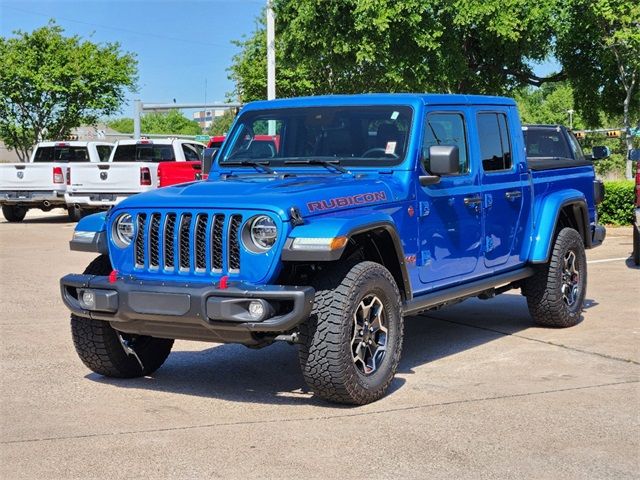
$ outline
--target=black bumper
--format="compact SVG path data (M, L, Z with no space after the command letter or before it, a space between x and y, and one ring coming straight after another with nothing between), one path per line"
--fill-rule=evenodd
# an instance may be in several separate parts
M315 292L312 287L300 287L271 285L257 286L241 283L229 283L229 287L223 289L211 284L153 282L119 278L113 283L105 276L69 274L61 279L61 292L64 303L74 314L80 317L109 321L118 331L168 338L252 344L259 343L258 339L269 335L273 336L290 331L310 316ZM264 312L258 319L249 315L249 304L252 300L260 303ZM92 294L94 304L90 310L82 300L84 291Z

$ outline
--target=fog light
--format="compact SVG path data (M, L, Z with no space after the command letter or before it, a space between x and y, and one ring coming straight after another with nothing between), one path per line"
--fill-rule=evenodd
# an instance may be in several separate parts
M82 303L84 308L90 310L95 309L95 295L93 291L89 290L84 290L83 292L82 290L81 301Z
M251 317L255 319L259 319L263 316L265 312L265 308L262 302L257 300L252 300L249 304L248 310Z

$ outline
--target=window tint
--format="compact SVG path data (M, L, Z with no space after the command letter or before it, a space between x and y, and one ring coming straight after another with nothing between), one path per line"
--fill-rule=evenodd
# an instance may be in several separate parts
M195 145L189 144L182 144L182 148L185 158L186 161L200 161L201 159L197 151L194 146Z
M112 146L104 145L97 145L96 149L98 153L100 162L105 162L109 160L109 157L113 147Z
M433 113L428 115L425 127L424 138L422 152L423 164L426 171L430 173L430 167L429 148L436 145L453 146L457 146L459 150L459 174L468 173L469 169L464 119L462 115L455 113Z
M549 128L528 128L524 133L527 156L533 158L548 158L552 157L565 158L572 158L561 132L555 129Z
M47 162L85 162L89 161L88 152L86 147L57 146L53 147L38 147L34 157L34 162L42 163Z
M480 113L478 116L478 131L482 163L484 171L494 171L507 170L511 168L512 160L509 131L507 123L506 115L501 113Z
M572 132L568 132L569 142L574 155L574 158L578 160L585 160L585 157L581 147L577 140Z
M114 154L113 162L158 162L175 161L175 159L172 145L136 144L138 145L118 145Z

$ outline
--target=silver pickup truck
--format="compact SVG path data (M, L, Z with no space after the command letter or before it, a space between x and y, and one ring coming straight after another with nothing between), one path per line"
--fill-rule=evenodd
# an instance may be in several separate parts
M50 141L39 143L34 150L28 162L22 163L0 164L0 203L4 217L10 222L19 222L23 220L28 210L36 208L48 211L54 208L67 208L64 196L67 188L67 176L69 164L82 163L96 163L108 161L113 145L107 142L68 141ZM70 216L74 217L71 209Z

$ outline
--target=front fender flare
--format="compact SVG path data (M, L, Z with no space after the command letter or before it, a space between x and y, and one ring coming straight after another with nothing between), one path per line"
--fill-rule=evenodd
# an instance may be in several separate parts
M73 238L70 242L70 249L74 251L93 252L104 254L108 254L108 241L106 229L107 217L107 212L100 212L83 218L78 222L74 230Z

